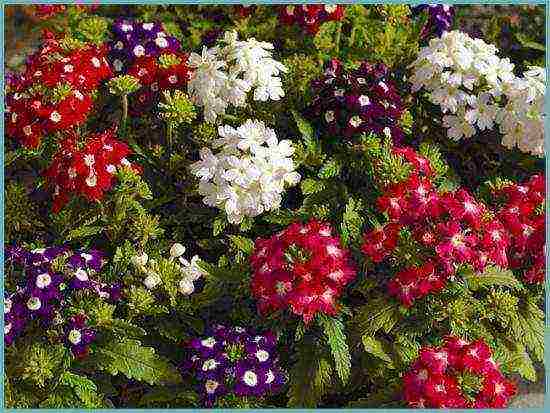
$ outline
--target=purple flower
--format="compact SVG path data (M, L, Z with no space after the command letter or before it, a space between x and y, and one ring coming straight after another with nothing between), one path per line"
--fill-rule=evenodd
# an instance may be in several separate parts
M87 356L89 352L89 345L95 338L95 333L92 329L87 327L86 320L86 316L82 314L78 314L71 318L65 328L65 341L73 354L76 358L81 359Z
M187 354L180 366L180 370L183 375L191 376L194 380L206 406L213 406L218 398L227 395L260 397L279 391L285 381L285 375L279 367L276 351L276 337L270 332L257 335L254 331L240 327L226 327L222 325L217 325L209 329L207 336L191 339L187 346Z
M444 31L448 31L452 27L455 11L453 6L442 4L430 4L428 5L421 5L413 8L413 13L418 14L424 11L428 11L428 21L422 30L421 37L426 37L430 34L434 32L437 36L441 36Z

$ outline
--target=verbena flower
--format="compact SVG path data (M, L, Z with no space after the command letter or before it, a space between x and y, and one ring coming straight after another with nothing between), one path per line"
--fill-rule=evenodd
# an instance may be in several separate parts
M345 12L345 6L332 4L320 5L311 4L309 5L296 5L280 6L279 17L279 21L287 25L291 25L295 24L300 26L304 30L311 35L317 34L321 24L327 21L337 21L343 19Z

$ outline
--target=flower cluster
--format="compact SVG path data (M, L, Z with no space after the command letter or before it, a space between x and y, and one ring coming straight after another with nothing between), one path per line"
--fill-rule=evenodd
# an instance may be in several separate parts
M545 175L534 175L525 183L521 185L514 184L506 185L496 193L505 200L497 212L498 216L509 232L511 241L508 256L511 269L520 269L524 271L524 280L529 283L544 283L545 271L545 218L544 211L545 189Z
M485 342L480 340L471 343L456 337L447 337L443 346L439 347L425 347L420 350L419 358L412 364L411 368L403 377L404 397L410 407L423 408L503 408L507 407L509 400L516 392L516 386L504 377L492 356L492 352Z
M191 164L191 172L200 179L199 193L204 196L203 201L206 205L220 208L226 211L229 222L238 224L245 216L254 217L279 207L285 187L294 185L301 179L290 156L295 152L289 140L278 141L276 134L261 121L249 120L237 128L225 125L218 128L219 138L213 142L214 148L221 148L220 152L214 155L209 148L202 148L200 152L201 160Z
M413 8L413 13L419 13L426 11L428 15L428 20L422 30L421 37L425 39L429 34L434 33L438 36L441 36L445 31L449 31L453 23L455 11L453 6L442 4L425 4Z
M74 252L65 247L50 247L42 249L28 250L18 247L6 247L6 262L15 273L21 275L15 292L5 298L5 344L10 345L16 337L22 334L31 320L37 320L45 328L65 323L63 311L76 290L86 290L103 299L118 300L121 296L119 284L110 285L94 280L93 276L100 271L104 263L104 256L101 251L93 250L86 252ZM93 331L85 326L83 314L70 320L65 327L66 339L76 357L84 357L87 353L87 348L94 336ZM73 329L79 331L70 333Z
M34 8L34 15L41 20L45 20L50 18L65 11L67 6L61 5L52 4L50 5L37 5L33 6Z
M253 38L243 41L238 41L237 32L225 32L224 38L218 40L219 45L211 48L204 46L201 54L192 53L189 58L188 64L194 71L188 84L188 92L193 102L197 105L203 107L205 119L213 124L218 116L224 114L229 106L246 107L249 92L253 91L253 99L257 101L278 100L285 95L279 74L287 71L285 66L272 58L273 44L266 42L259 42Z
M321 24L328 21L338 21L343 19L345 12L345 6L333 4L320 5L309 4L311 5L296 5L280 6L279 21L287 25L298 25L309 34L314 35L318 32Z
M383 64L371 64L365 61L357 69L349 71L344 69L340 61L333 59L327 64L323 77L312 82L315 97L309 109L309 116L313 119L320 119L330 135L350 137L362 133L370 133L383 134L390 137L397 142L401 141L403 133L399 125L404 109L396 85L390 77L389 69Z
M110 57L112 61L113 68L115 72L123 72L129 69L137 59L150 57L155 58L164 53L174 54L180 51L180 43L175 37L171 36L164 31L161 23L157 22L140 22L123 19L117 19L114 23L112 29L114 38L110 45Z
M457 140L473 136L476 132L476 128L482 131L492 129L495 124L500 124L500 130L504 135L502 142L508 149L517 146L520 150L542 157L544 150L542 110L545 90L545 77L544 70L536 67L525 73L525 78L519 78L514 75L514 66L508 58L498 58L497 48L479 39L474 39L459 31L444 32L441 37L432 39L427 47L423 48L413 65L414 72L411 78L414 91L423 88L429 92L429 98L434 104L439 105L444 113L443 124L448 130L448 137ZM506 99L507 104L503 107L499 103L503 95Z
M81 195L90 200L98 200L103 198L105 192L112 187L117 168L124 167L130 168L140 173L139 167L135 166L126 158L131 152L126 144L115 139L113 129L89 136L80 149L76 136L69 137L60 143L61 148L54 156L51 164L44 174L50 185L54 187L54 196L53 211L58 212L70 199L71 194Z
M64 132L86 120L93 104L92 95L103 80L111 76L111 71L105 56L107 51L103 48L85 44L76 49L71 49L65 44L55 39L52 34L46 32L44 42L40 49L28 58L24 73L10 81L8 93L6 97L6 129L7 135L16 139L23 145L30 148L36 148L44 135L56 132Z
M295 223L268 239L258 239L250 259L253 275L251 283L252 294L258 299L259 310L264 313L289 308L291 312L302 317L307 325L318 312L334 316L338 310L337 301L346 285L356 277L356 270L351 258L350 252L342 247L338 236L333 234L333 230L329 224L312 220L305 224Z
M198 383L198 389L203 398L206 406L212 406L217 399L229 395L240 397L261 397L278 392L287 379L279 366L276 350L276 337L270 332L259 334L241 327L227 327L219 325L211 329L211 335L205 337L192 339L187 345L188 353L181 365L182 375L193 377Z
M448 278L454 275L459 267L470 266L477 272L481 272L490 264L504 268L508 265L506 252L509 244L509 234L499 220L492 216L488 208L463 189L439 194L431 179L433 174L429 161L418 154L411 148L394 148L395 155L404 157L411 165L411 171L406 181L386 186L377 201L379 211L386 214L390 220L383 227L374 229L365 235L362 251L374 262L380 262L397 250L401 235L405 232L411 234L403 242L413 243L412 249L419 255L422 265L408 267L398 272L388 285L389 293L397 297L406 306L410 306L414 301L432 292L438 292L444 287Z
M190 262L182 256L186 249L182 244L174 243L170 250L170 261L182 277L178 284L178 291L183 295L187 296L193 293L195 289L194 283L206 274L198 265L199 259L198 255L193 256ZM150 259L146 253L142 253L133 257L132 262L140 271L146 275L143 282L147 289L152 290L156 288L162 281L158 271L160 271L159 264L156 260ZM178 257L178 262L172 261Z

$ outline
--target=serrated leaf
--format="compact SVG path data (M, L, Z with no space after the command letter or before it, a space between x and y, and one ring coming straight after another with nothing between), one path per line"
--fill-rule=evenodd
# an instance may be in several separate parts
M104 347L98 348L96 351L98 355L97 360L97 364L100 369L106 370L109 374L114 375L123 374L129 379L133 379L146 382L150 384L163 383L176 383L182 380L175 368L162 357L156 354L153 348L142 346L138 340L120 340L122 341L109 343Z
M234 235L229 235L229 237L233 244L241 251L248 255L249 255L253 252L254 248L254 241L248 238L242 236Z
M301 189L303 194L305 195L309 195L317 193L325 189L325 186L324 182L316 180L309 178L307 178L301 182Z
M522 288L521 284L510 270L503 270L491 265L481 274L470 273L462 276L466 283L468 288L473 291L476 291L483 287L500 286L504 286L517 289Z
M370 300L369 303L359 308L358 314L355 318L354 323L361 336L366 335L374 336L378 330L382 330L386 333L389 333L400 318L399 308L399 304L387 300L386 297L378 297L378 298Z
M338 176L341 170L341 163L334 159L331 159L322 166L318 174L318 177L324 179L332 178Z
M118 335L122 337L137 338L143 337L148 333L142 328L133 324L128 321L121 319L114 319L106 326Z
M71 241L79 239L84 238L101 233L103 230L103 226L99 225L95 225L93 226L83 226L72 230L67 234L66 239L69 241Z
M342 383L346 384L349 379L351 368L351 357L346 339L345 328L344 324L340 319L333 317L329 317L324 315L320 315L319 320L324 331L326 340L331 350L334 360L337 373Z
M363 346L366 352L388 363L392 367L393 367L392 363L392 359L388 353L384 349L382 344L379 340L372 336L364 335L362 339Z
M312 139L314 136L314 130L310 123L305 120L297 111L293 110L291 112L293 116L299 131L303 138L307 140Z
M93 407L101 407L101 398L97 394L97 386L92 380L87 377L83 376L68 371L64 371L60 378L60 384L68 386L72 388L76 396L84 403L84 407L90 408Z

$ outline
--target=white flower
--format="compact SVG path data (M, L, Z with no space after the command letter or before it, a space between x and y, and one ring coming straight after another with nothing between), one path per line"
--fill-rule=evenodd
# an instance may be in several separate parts
M78 345L81 341L81 333L80 331L76 329L72 329L68 334L68 340L74 345Z
M159 275L155 272L149 272L147 276L144 280L143 282L147 289L151 290L161 283L161 280Z
M83 281L88 281L89 278L87 273L84 269L80 268L75 272L75 276L78 280Z
M144 251L142 254L133 256L131 260L133 265L140 267L141 267L146 265L148 261L148 256Z
M201 340L201 345L210 349L214 347L214 346L217 342L214 337L208 337L208 338Z
M220 150L215 155L206 147L200 151L201 159L190 166L191 172L200 179L199 190L205 204L225 210L230 223L240 223L245 216L254 217L264 212L278 208L282 200L282 194L287 186L296 185L301 179L291 158L294 150L290 141L286 140L279 141L274 131L260 121L248 120L236 129L230 126L219 126L218 131L220 138L213 141L213 147Z
M182 244L178 243L174 243L171 248L170 251L170 256L174 258L180 257L180 256L184 254L186 249Z
M214 359L209 359L205 361L202 366L202 371L207 371L215 369L220 363L218 362Z
M178 286L178 290L181 294L185 295L189 295L193 293L194 291L194 286L193 282L194 281L189 278L182 278L179 283Z
M269 358L269 354L267 351L263 350L258 350L255 354L257 359L261 362L264 362L268 360Z
M36 286L41 289L45 288L50 285L52 280L49 274L47 273L41 273L43 274L39 274L36 279Z
M196 255L192 257L191 262L190 262L180 256L179 260L181 264L181 271L184 276L188 278L192 281L196 281L197 280L206 274L204 270L198 265L199 257Z
M258 383L258 379L257 374L250 370L247 370L243 375L243 382L247 385L251 387L255 387Z
M40 309L41 307L41 302L39 298L37 297L30 297L27 302L27 308L32 311L35 311Z
M188 91L191 98L196 105L203 107L206 121L213 123L219 115L224 114L230 104L237 107L245 107L249 91L253 91L253 99L257 101L278 100L285 95L279 73L288 71L285 66L271 57L272 43L259 42L252 38L246 41L239 41L236 32L226 32L218 46L210 48L203 47L202 54L192 53L188 60L188 65L195 70L188 84Z

